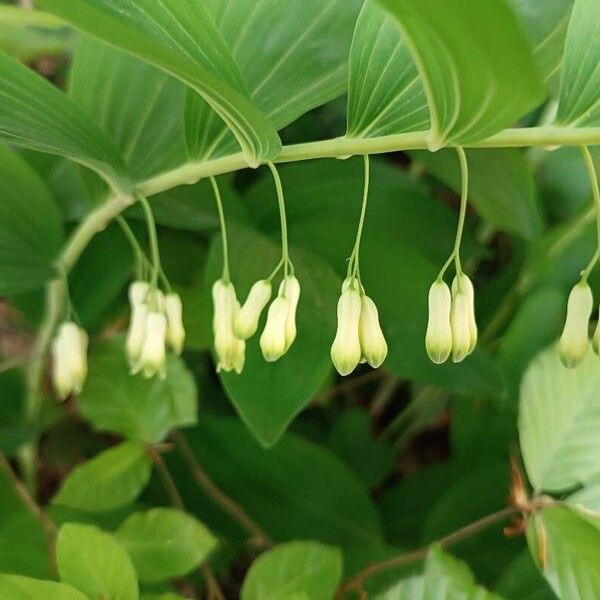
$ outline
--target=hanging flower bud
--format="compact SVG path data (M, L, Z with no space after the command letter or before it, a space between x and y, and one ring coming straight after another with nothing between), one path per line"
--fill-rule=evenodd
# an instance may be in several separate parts
M137 365L140 358L146 335L147 319L149 311L148 307L145 303L133 304L131 319L126 340L126 351L131 370L135 371Z
M52 344L53 366L53 384L60 398L65 400L71 393L81 393L88 371L87 359L88 337L85 331L72 322L65 322L60 327Z
M136 305L142 303L146 302L150 291L150 286L147 282L143 281L135 281L130 284L129 288L128 293L130 304L132 308Z
M175 293L169 293L165 299L165 309L167 320L167 342L174 352L179 355L182 352L185 339L185 330L183 325L182 312L183 311L181 299L179 295Z
M264 308L270 299L272 290L270 282L263 280L258 280L252 287L245 302L235 317L234 326L235 335L240 339L244 340L248 339L254 335L258 327L260 316Z
M289 303L288 307L288 311L286 319L285 338L286 338L285 353L291 347L297 335L296 320L296 313L300 295L300 285L298 280L295 276L291 275L283 279L279 289L279 294L283 295L287 298Z
M146 323L146 333L140 357L134 371L136 373L141 371L148 380L158 374L161 379L166 378L166 351L165 346L166 342L167 322L166 316L160 312L152 311L148 313Z
M452 285L452 294L455 295L459 290L468 296L468 324L470 339L469 349L466 355L470 355L476 347L478 336L478 332L475 315L475 298L474 289L471 280L463 272L459 276L455 276Z
M429 311L428 324L426 336L426 347L429 357L434 363L439 364L444 363L448 358L452 350L451 308L452 302L450 289L444 281L435 281L432 285L429 292Z
M577 366L584 359L588 345L588 333L589 321L593 307L593 296L590 287L586 282L581 281L571 289L568 301L566 322L559 342L559 355L564 365L569 368Z
M387 355L388 347L379 322L378 311L375 304L372 299L365 295L361 299L361 309L359 323L359 335L362 357L364 357L371 367L378 368L382 365Z
M269 362L274 362L283 356L286 350L286 328L289 305L289 300L279 295L271 304L268 311L266 324L260 339L260 346L265 360Z
M212 294L214 311L213 316L214 347L218 358L217 371L229 372L234 370L239 374L243 369L245 358L245 342L235 337L233 324L235 317L240 307L233 284L220 279L215 282L212 289Z
M456 363L461 362L468 355L471 344L471 336L469 326L469 312L470 302L467 293L458 290L452 297L451 312L450 319L452 335L452 360Z
M331 348L331 359L338 372L343 376L350 374L360 362L362 354L359 333L359 325L361 313L361 296L357 289L356 279L348 284L348 278L342 287L342 293L338 302L337 311L337 333Z

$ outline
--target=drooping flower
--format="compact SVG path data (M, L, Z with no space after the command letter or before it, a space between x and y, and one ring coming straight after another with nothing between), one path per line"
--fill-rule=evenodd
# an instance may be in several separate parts
M73 322L67 321L60 326L52 344L52 351L53 363L52 374L53 384L58 395L63 400L73 393L80 393L83 389L88 369L87 359L88 337L87 333Z
M473 285L470 279L463 273L461 273L455 277L452 284L452 296L456 295L459 291L466 295L468 304L467 313L468 326L470 341L467 355L470 355L476 347L478 336L478 332L475 315L475 297Z
M361 307L359 323L359 337L362 357L368 362L371 367L378 368L382 365L387 355L388 347L379 322L378 310L372 299L364 294L361 299Z
M581 281L571 289L568 301L566 320L559 344L559 355L564 365L569 368L577 366L584 359L588 346L588 333L589 321L593 307L593 295L589 286L585 281Z
M181 299L179 295L175 293L169 293L165 299L165 309L167 320L167 342L174 352L179 355L183 349L185 338L185 330L183 324L183 309Z
M432 285L429 292L429 309L428 324L426 336L426 347L429 357L434 363L439 364L444 363L450 355L452 347L451 311L452 301L450 289L444 281L435 281Z
M128 292L129 301L132 308L136 305L147 301L150 291L150 286L148 282L144 281L135 281L130 284Z
M133 306L131 316L130 323L126 339L126 352L131 370L135 372L140 357L146 336L147 322L149 311L147 304L141 302Z
M254 335L258 327L259 319L264 308L271 298L272 288L270 282L266 280L258 280L251 288L247 298L240 310L235 317L234 325L235 335L240 339L244 340L248 339Z
M143 346L140 356L134 371L135 373L142 372L144 376L149 379L158 374L161 379L166 378L166 347L167 319L164 313L155 311L150 311L147 316L146 323L146 331Z
M271 304L268 311L266 324L260 339L260 346L265 360L269 362L274 362L283 356L286 350L286 329L289 306L289 300L283 296L278 296Z
M214 346L218 359L217 372L223 371L228 372L235 370L238 374L242 371L245 360L245 342L236 337L234 331L234 319L240 307L233 284L220 279L213 284L212 293L214 313L213 319Z
M338 372L343 376L350 374L360 362L362 354L359 331L359 325L361 313L361 296L358 290L358 281L354 277L350 282L347 278L342 287L342 293L339 299L337 309L337 332L330 351L332 361Z
M469 325L469 307L470 305L468 295L463 291L459 290L452 297L451 313L452 347L452 360L456 363L461 362L468 355L471 344L471 337Z
M280 284L279 294L284 296L288 301L288 310L286 319L285 334L286 343L284 353L287 352L295 340L297 334L296 321L296 316L297 308L300 296L300 285L298 279L292 275L288 275Z

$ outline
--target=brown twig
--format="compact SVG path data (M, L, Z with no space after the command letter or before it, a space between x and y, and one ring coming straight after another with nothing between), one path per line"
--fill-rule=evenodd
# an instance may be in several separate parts
M213 481L196 458L185 437L178 432L172 432L171 437L188 467L196 483L210 496L212 500L226 512L246 530L257 543L264 547L269 547L273 546L273 542L263 529L250 517L243 507L221 490Z
M185 507L183 501L174 481L159 451L154 447L149 447L148 451L161 477L163 484L173 506L178 509L184 511Z

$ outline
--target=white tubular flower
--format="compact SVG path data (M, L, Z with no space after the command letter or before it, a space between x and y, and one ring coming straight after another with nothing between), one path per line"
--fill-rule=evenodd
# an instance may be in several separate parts
M221 279L215 282L212 289L212 294L214 311L213 316L214 347L218 358L217 371L229 372L234 370L239 374L243 369L245 358L245 342L236 338L233 325L235 317L240 308L236 295L234 285L230 282L226 283Z
M470 300L467 293L459 289L452 297L450 321L452 334L452 360L456 363L461 362L468 355L471 344L471 336L469 324L470 322L469 316L470 304Z
M87 358L88 338L87 333L72 322L65 322L60 327L52 344L53 366L53 383L59 397L64 400L72 393L80 393L84 385L88 370Z
M577 366L584 359L588 345L588 328L593 306L593 295L588 284L582 281L571 289L568 301L566 322L559 342L559 355L564 365L569 368Z
M147 319L149 311L148 306L144 303L140 303L133 305L130 323L126 340L126 351L131 370L135 371L137 365L140 358L146 335Z
M429 292L429 309L428 324L425 343L429 357L435 364L443 364L448 358L452 350L451 309L452 302L450 289L446 283L442 281L435 281L432 285Z
M478 336L478 332L475 315L475 298L474 289L471 280L463 272L459 276L455 276L452 285L452 294L455 295L459 290L467 296L469 302L468 313L468 323L470 338L469 350L466 355L470 355L476 347Z
M264 357L267 362L273 362L284 356L286 349L286 331L287 319L289 308L289 300L279 295L271 304L268 311L266 324L260 339L260 346Z
M285 352L289 349L295 340L297 334L296 321L296 313L300 295L300 285L298 280L295 276L291 275L283 279L278 293L287 297L289 303L286 321L285 335L286 339Z
M258 327L260 316L264 308L271 298L272 288L270 282L263 280L258 280L252 287L245 302L235 317L234 326L235 335L242 340L248 339L254 335Z
M181 354L184 345L185 337L185 330L183 324L183 309L181 299L179 295L175 293L169 293L165 299L165 309L167 320L167 342L176 354Z
M362 354L359 333L359 325L361 313L361 297L353 282L348 283L347 279L342 287L342 293L338 302L337 311L337 332L330 352L332 361L338 372L343 376L350 374L360 362Z
M364 357L371 367L378 368L382 365L387 355L388 349L379 321L378 312L377 308L372 299L367 296L362 296L361 301L361 307L359 323L359 335L362 357Z
M135 281L130 284L128 292L129 301L132 308L136 306L135 305L146 302L150 291L150 286L147 282L143 281Z
M135 372L142 372L145 378L149 379L158 374L161 379L166 378L166 349L167 317L161 312L152 311L147 315L146 326L146 333L141 353Z

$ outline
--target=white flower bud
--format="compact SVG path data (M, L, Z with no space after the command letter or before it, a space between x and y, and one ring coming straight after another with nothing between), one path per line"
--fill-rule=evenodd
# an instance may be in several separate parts
M432 285L429 292L429 309L428 324L426 336L426 347L429 357L434 363L439 364L444 363L448 358L452 350L452 332L450 319L452 302L450 289L446 283L442 281L435 281Z
M388 348L379 322L378 311L375 304L372 299L365 295L361 299L361 309L359 323L359 336L362 355L372 368L379 368L384 361L387 355Z
M182 315L183 309L181 299L179 295L175 293L169 293L165 299L165 309L167 320L167 342L176 354L181 354L184 345L185 337L185 332Z
M258 280L252 287L245 302L235 317L234 326L235 335L240 339L244 340L248 339L254 335L257 329L261 313L271 297L272 288L270 283L265 280Z
M451 313L451 319L450 319L452 334L452 360L456 363L461 362L468 355L471 344L471 337L469 325L469 313L470 301L466 292L458 291L452 296Z
M362 354L359 333L359 324L361 313L361 297L354 284L347 284L347 279L342 288L342 293L338 302L337 311L337 332L330 352L332 361L338 372L343 376L350 374L360 362Z
M143 303L147 300L150 290L150 286L147 282L143 281L135 281L130 284L128 292L129 301L132 308L137 304Z
M65 399L69 394L81 392L88 372L87 358L88 338L87 333L72 322L65 322L60 327L52 344L53 364L53 369L52 373L54 386L60 398Z
M589 321L593 307L593 296L590 287L585 282L581 281L571 289L568 301L566 322L559 342L559 355L564 365L569 368L577 366L584 359L588 345L588 333Z
M236 295L234 285L230 282L226 283L222 280L217 280L214 284L212 290L213 305L214 309L213 318L214 348L218 358L217 367L217 372L223 371L228 372L234 370L239 374L243 369L245 358L245 342L236 338L233 327L235 317L240 308Z
M147 317L146 326L146 334L142 350L135 372L142 372L144 376L149 379L158 374L161 379L166 378L166 347L165 349L167 326L167 320L165 315L160 312L150 311Z
M265 360L269 362L274 362L283 356L286 350L286 332L287 318L289 307L289 300L279 295L271 304L268 311L266 324L260 339L260 346Z
M291 347L297 335L296 320L296 313L300 295L300 285L298 280L295 276L291 275L283 279L279 289L279 294L285 296L288 300L288 311L286 321L286 328L285 335L286 339L285 352Z
M130 323L126 340L126 352L131 369L135 370L141 354L146 334L147 317L149 312L148 307L145 303L133 304Z
M468 312L468 316L470 340L469 349L466 355L470 355L476 347L478 336L478 332L475 315L475 298L474 289L471 281L463 272L459 276L455 276L452 285L452 294L455 295L459 290L467 295L469 303Z

